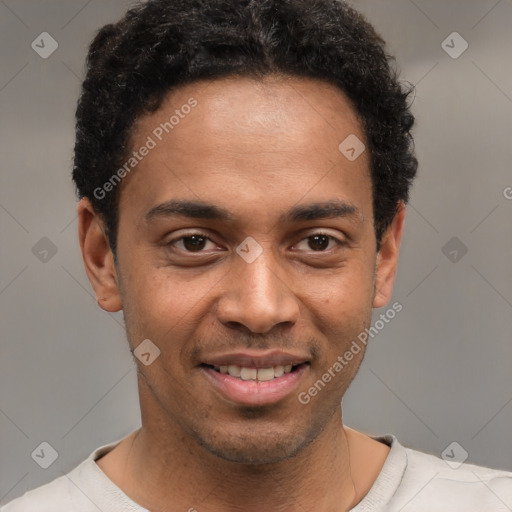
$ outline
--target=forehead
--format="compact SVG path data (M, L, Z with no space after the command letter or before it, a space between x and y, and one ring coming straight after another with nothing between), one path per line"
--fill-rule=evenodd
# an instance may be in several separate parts
M364 151L356 160L350 161L339 149L345 139L366 141L362 125L352 104L340 89L321 80L273 76L264 79L234 78L201 81L178 88L167 95L157 111L141 117L133 127L132 149L136 151L145 145L153 146L124 180L120 206L129 199L131 207L143 209L174 198L202 200L226 205L238 201L241 205L254 200L261 206L276 209L276 202L287 201L294 204L307 194L316 200L336 197L350 203L363 197L351 198L342 195L362 196L371 193L368 153Z
M242 135L261 135L265 132L268 137L294 135L298 144L301 133L309 135L312 129L320 128L324 137L329 133L337 139L346 128L364 137L361 124L355 109L343 91L331 84L321 80L280 75L271 75L260 79L254 79L247 77L231 77L205 81L199 81L174 90L167 95L157 111L150 115L143 116L134 127L135 136L149 131L156 123L169 121L170 115L184 107L191 98L197 99L200 108L194 108L193 115L187 123L180 122L181 128L173 133L177 139L188 136L187 128L195 129L199 123L212 136L225 137L226 133ZM287 124L282 123L286 118Z

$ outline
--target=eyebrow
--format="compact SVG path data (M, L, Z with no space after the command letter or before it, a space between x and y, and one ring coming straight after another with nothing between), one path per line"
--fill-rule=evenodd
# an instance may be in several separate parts
M233 213L226 209L213 204L201 201L181 200L171 200L162 203L152 208L144 216L147 224L157 218L182 217L197 219L214 220L227 222L234 221L235 217ZM360 210L354 205L338 199L333 199L328 201L311 203L306 205L299 205L292 207L289 211L282 214L279 218L279 223L292 223L297 222L360 216Z

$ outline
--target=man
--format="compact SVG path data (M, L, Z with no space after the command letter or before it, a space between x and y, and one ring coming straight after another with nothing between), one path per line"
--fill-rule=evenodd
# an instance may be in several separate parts
M393 434L371 437L343 425L341 402L362 361L373 308L384 308L391 298L410 185L416 172L411 133L413 119L407 103L409 91L402 90L379 37L359 14L339 0L152 0L131 9L119 23L102 28L90 46L87 73L77 111L77 134L73 177L79 193L79 236L85 267L101 307L108 312L123 310L129 344L137 364L142 427L121 440L101 447L73 471L5 506L3 512L163 511L429 511L504 511L512 508L512 473L466 464L454 470L444 460L402 446Z

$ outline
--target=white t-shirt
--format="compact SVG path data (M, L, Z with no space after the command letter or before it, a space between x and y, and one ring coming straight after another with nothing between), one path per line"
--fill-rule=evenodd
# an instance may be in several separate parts
M469 464L462 464L456 470L441 458L402 446L393 434L371 437L392 447L380 472L368 494L349 512L512 512L512 472L497 470ZM94 461L113 449L121 440L109 444L99 447L84 461L73 470L49 483L28 492L1 508L1 512L150 512L133 501L107 477Z

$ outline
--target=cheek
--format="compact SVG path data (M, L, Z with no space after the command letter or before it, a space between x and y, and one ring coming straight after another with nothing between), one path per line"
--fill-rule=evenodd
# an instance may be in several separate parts
M203 321L206 313L205 308L209 307L207 300L208 291L219 277L213 281L207 276L192 280L181 277L163 268L146 268L140 265L129 279L126 287L127 305L125 309L126 324L129 337L135 345L139 342L147 338L154 342L160 348L163 364L167 367L176 369L182 363L186 366L187 362L184 358L184 354L190 347L194 333Z
M334 321L339 320L343 317L351 317L355 316L371 307L373 295L373 267L370 261L361 260L348 263L345 268L340 269L329 275L324 274L317 277L308 278L308 284L309 302L322 312L331 316Z
M147 267L142 259L138 262L133 254L123 260L121 267L122 284L121 291L126 327L130 338L135 345L142 340L148 338L160 345L157 341L161 338L165 331L170 329L180 315L180 306L181 302L176 300L176 293L173 293L171 279L164 278L162 272Z
M328 358L334 359L345 351L357 337L371 323L373 288L373 277L368 265L361 261L350 268L328 278L324 277L315 281L314 291L310 293L306 308L310 310L311 320L328 341Z

